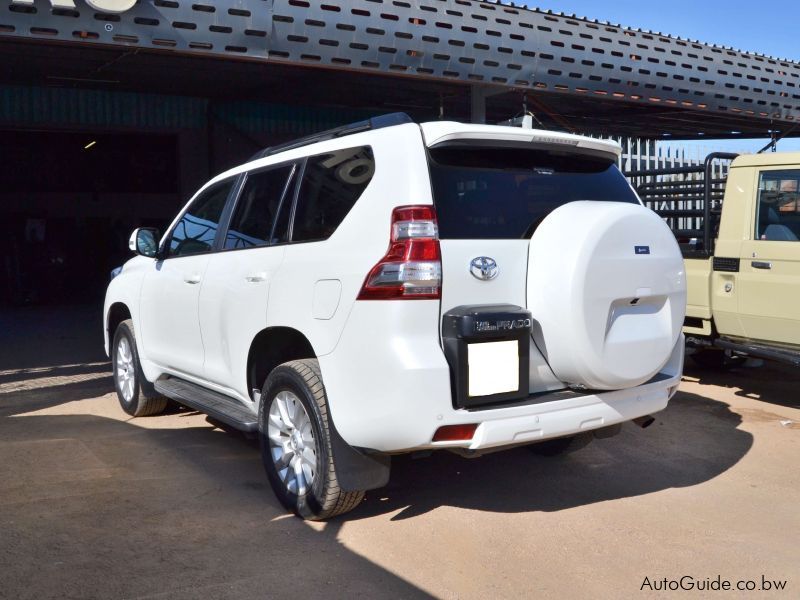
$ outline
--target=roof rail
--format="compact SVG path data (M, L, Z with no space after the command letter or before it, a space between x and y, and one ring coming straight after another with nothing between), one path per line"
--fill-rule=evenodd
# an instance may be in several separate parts
M268 147L258 152L250 158L249 162L282 152L312 144L369 130L379 129L414 122L408 114L400 112L396 112L370 118L366 120L353 123L317 133L275 146Z

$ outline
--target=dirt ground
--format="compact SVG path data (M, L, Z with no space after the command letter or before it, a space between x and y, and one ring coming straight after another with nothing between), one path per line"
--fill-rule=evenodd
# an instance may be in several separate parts
M655 589L663 579L751 581L788 580L785 592L752 592L759 597L800 597L800 373L776 364L719 374L688 369L679 393L647 431L627 424L620 435L563 458L539 458L522 448L469 460L443 452L426 459L396 458L389 486L368 493L362 505L346 517L314 525L286 515L268 488L255 441L220 429L196 413L180 408L158 417L131 419L119 409L101 343L99 309L78 307L62 309L0 309L0 598L323 598L382 597L505 598L550 596L608 598L660 595ZM695 590L689 596L714 594Z

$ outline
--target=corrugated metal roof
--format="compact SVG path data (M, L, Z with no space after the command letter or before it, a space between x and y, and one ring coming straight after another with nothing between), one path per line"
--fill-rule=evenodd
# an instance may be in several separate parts
M376 115L372 112L363 110L279 105L245 101L240 101L214 105L212 113L215 117L243 131L256 134L285 135L304 135L324 130L347 123L360 121Z
M135 93L48 87L0 86L0 123L18 126L88 127L107 129L168 130L203 129L207 123L208 100L201 98ZM211 110L213 118L221 120L246 133L287 136L314 133L345 123L358 121L374 116L373 112L353 109L317 108L260 103L251 101L238 101L223 103L214 103Z
M86 126L105 128L166 129L192 129L205 127L207 100L187 97L77 89L15 86L0 86L0 122L31 125Z

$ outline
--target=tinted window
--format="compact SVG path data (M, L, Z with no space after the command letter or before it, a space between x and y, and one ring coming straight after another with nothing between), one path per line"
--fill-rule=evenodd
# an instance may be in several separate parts
M249 174L236 206L226 238L225 248L229 249L262 246L285 241L288 235L287 226L288 218L281 218L282 225L273 230L278 213L288 216L289 202L282 202L289 186L289 178L293 170L292 164L268 170Z
M759 182L758 215L756 225L756 239L768 241L798 241L800 237L800 170L762 171Z
M451 147L430 150L430 170L440 235L444 239L511 239L530 238L538 224L553 210L571 201L590 200L638 203L637 197L614 163L610 160L564 153L514 148Z
M211 187L195 199L173 230L169 241L168 256L180 256L208 252L212 249L223 210L234 181L229 180Z
M309 158L305 170L296 208L292 236L292 241L307 241L327 239L341 223L368 185L374 173L375 163L370 147L358 147Z

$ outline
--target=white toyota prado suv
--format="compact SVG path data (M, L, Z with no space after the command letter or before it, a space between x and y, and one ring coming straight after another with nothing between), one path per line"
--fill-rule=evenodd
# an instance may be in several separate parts
M276 495L286 507L305 519L324 519L354 509L366 491L387 484L391 454L447 449L469 455L519 445L547 454L574 450L595 437L610 437L627 420L646 426L676 391L682 370L686 286L682 257L671 230L643 205L615 165L620 148L613 143L553 132L450 122L414 123L405 115L394 113L263 151L247 163L215 177L193 197L162 238L154 229L136 229L129 244L136 254L109 283L104 309L104 328L120 405L130 415L141 416L161 413L170 399L208 414L213 420L260 436L264 466Z

